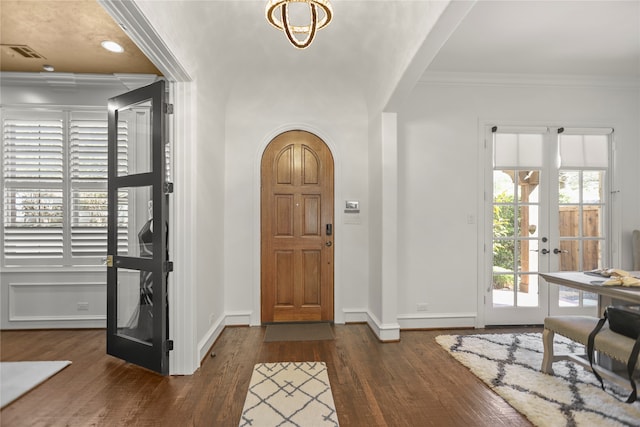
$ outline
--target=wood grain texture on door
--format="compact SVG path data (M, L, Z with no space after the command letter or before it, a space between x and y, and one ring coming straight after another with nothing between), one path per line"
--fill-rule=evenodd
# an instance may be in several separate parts
M274 138L264 151L261 167L261 319L263 323L301 321L333 321L334 237L333 233L334 187L333 157L327 146L320 138L306 131L288 131Z

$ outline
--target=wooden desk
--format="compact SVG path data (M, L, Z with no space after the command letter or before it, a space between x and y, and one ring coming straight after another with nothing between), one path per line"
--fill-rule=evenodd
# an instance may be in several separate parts
M538 274L549 283L560 285L588 292L594 293L598 295L598 316L602 316L607 306L614 304L614 300L623 302L619 305L640 304L640 287L605 286L601 284L608 279L594 275L589 275L582 272L569 271L567 272L542 273ZM624 388L628 383L627 379L623 376L616 375L616 372L625 372L626 365L612 359L605 355L599 355L597 364L605 369L600 373ZM568 358L590 369L588 362L585 355L562 355L557 359ZM640 278L640 271L632 271L629 273L635 277Z
M598 313L602 314L602 310L614 300L619 300L632 303L640 304L640 287L604 286L602 284L607 278L590 275L580 272L555 272L553 273L541 273L540 276L544 278L547 282L598 294L599 300L598 309ZM640 271L632 271L631 274L636 277L640 277Z

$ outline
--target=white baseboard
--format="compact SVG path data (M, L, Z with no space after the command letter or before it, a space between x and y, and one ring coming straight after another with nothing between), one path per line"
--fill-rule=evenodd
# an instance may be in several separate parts
M348 324L349 323L363 323L367 322L368 318L367 313L367 308L351 308L349 309L343 309L343 314L344 322Z
M378 339L383 342L396 341L400 340L400 330L405 329L431 329L444 328L475 327L477 314L473 312L465 313L436 313L404 314L398 315L398 322L383 324L375 315L365 308L343 309L345 323L367 323ZM251 322L251 311L240 311L238 312L228 312L219 318L212 325L198 345L200 360L205 357L226 326L249 326Z
M225 312L225 326L247 326L251 325L251 317L252 311L238 311L236 312Z
M401 329L424 329L455 328L466 327L475 328L477 315L474 311L467 313L420 313L418 314L414 313L398 315L398 321Z
M223 315L213 322L210 328L202 339L198 342L198 348L199 360L202 361L206 356L215 342L224 330L226 326L250 326L251 311L242 312L228 312Z
M223 331L225 326L225 316L223 315L213 322L210 328L202 339L198 342L198 348L199 362L201 362L207 354L217 339Z
M384 342L399 341L400 339L400 325L397 323L391 323L383 324L374 314L367 310L367 323L376 335L380 341Z
M398 323L384 324L372 313L367 308L363 308L359 309L344 309L343 311L346 324L347 323L359 323L366 322L379 340L384 342L397 341L400 339L400 326Z

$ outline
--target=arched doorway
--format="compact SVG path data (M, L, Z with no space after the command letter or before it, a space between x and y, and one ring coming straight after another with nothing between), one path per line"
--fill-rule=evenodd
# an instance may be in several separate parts
M261 166L261 323L307 321L334 321L334 164L332 155L326 144L313 133L297 130L280 134L269 143L263 155Z

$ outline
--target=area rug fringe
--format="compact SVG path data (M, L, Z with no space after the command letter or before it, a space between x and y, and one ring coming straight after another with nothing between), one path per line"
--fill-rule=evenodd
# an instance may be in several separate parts
M541 333L530 333L516 334L503 334L449 335L436 336L436 341L461 363L534 424L541 427L640 426L640 402L629 404L623 403L628 391L612 388L603 391L592 373L576 363L564 361L554 363L555 376L540 372L543 353ZM556 353L575 353L584 347L556 334L554 345Z
M325 363L321 362L279 362L255 364L246 398L239 426L266 427L285 426L297 427L327 426L338 427L338 421Z

